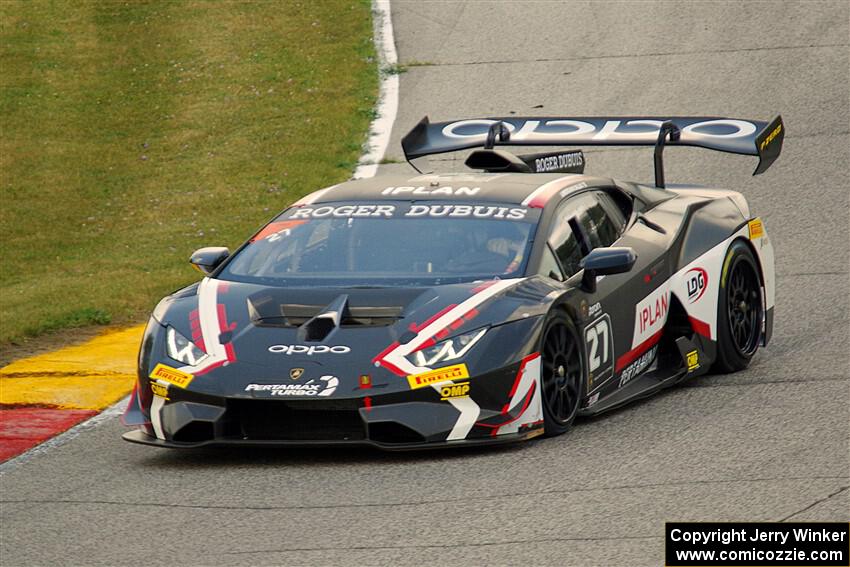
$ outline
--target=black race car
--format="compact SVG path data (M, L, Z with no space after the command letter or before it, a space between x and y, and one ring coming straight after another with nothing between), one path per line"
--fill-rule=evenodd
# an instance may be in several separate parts
M403 139L405 154L421 172L426 155L475 148L465 163L480 172L446 175L426 174L355 180L317 191L285 210L232 254L225 248L202 248L190 260L206 277L160 301L148 325L140 351L138 382L124 420L137 428L124 435L125 440L163 447L189 447L216 444L334 445L365 444L391 449L502 442L563 433L578 415L597 414L708 371L731 372L745 368L756 351L771 338L774 305L774 258L766 229L739 192L693 186L664 187L662 153L665 144L697 146L760 157L759 174L779 156L785 131L780 118L767 122L718 118L503 118L431 123L426 118ZM571 145L632 144L655 146L656 184L652 186L583 175L584 157L579 150L517 155L495 148L510 145Z

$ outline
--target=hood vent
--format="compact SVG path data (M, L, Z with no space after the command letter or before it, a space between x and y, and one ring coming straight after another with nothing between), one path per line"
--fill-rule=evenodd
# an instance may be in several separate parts
M300 341L307 342L322 341L334 330L339 326L344 313L347 311L348 299L348 295L340 295L318 314L300 326L298 332L298 337Z
M291 328L300 327L309 321L328 311L329 305L314 305L294 303L279 304L261 303L254 301L249 301L249 310L251 314L253 323L258 326ZM402 317L404 306L350 306L350 301L346 301L346 308L339 313L339 318L333 322L333 327L361 327L388 326L393 324Z
M269 289L247 297L248 309L253 324L260 327L297 328L324 313L337 310L338 316L333 320L334 327L383 327L391 325L400 319L413 301L421 298L423 289L393 289L345 289L329 290L289 289L285 290ZM342 305L341 297L345 297L344 308L339 309L332 307Z

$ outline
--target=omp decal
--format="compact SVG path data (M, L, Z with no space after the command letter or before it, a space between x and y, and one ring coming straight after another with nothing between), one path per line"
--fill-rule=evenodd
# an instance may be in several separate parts
M181 388L185 388L190 384L194 377L193 375L160 363L158 363L150 374L150 378L172 384Z
M469 378L469 373L465 364L458 364L437 369L414 375L409 375L407 378L411 389L416 389L443 382Z
M526 278L514 278L516 279L495 280L463 302L443 314L419 330L416 337L405 344L394 343L376 356L373 360L376 366L383 366L398 375L405 376L419 374L430 371L431 367L420 367L409 362L405 356L421 348L423 344L435 337L459 318L464 317L468 318L483 303L494 296L522 282Z
M540 186L531 193L522 201L521 205L535 208L543 208L550 198L571 183L576 182L577 174L571 174L566 176L550 181Z
M756 218L748 222L749 236L750 240L753 240L764 237L764 228L762 220L760 218Z
M157 382L151 382L150 384L152 392L155 396L159 396L164 398L168 400L168 385L163 385Z
M217 303L219 291L223 293L227 290L227 282L222 282L216 279L204 278L200 283L198 289L198 316L203 343L208 356L200 364L183 366L178 369L186 373L197 375L203 374L215 368L236 360L235 354L232 343L222 344L221 339L222 334L235 329L235 324L228 325L226 317L226 308L224 304Z
M662 284L636 305L635 312L635 323L632 346L633 349L642 344L648 339L663 329L667 319L670 295L670 280Z
M448 385L440 386L440 392L441 400L445 401L445 400L462 397L466 397L469 395L470 387L469 382L462 382L460 383L455 383Z
M655 334L649 337L642 343L637 346L617 359L615 367L615 372L619 373L621 371L628 365L635 361L659 342L663 332L663 328L660 328Z
M386 188L381 191L381 195L397 195L432 196L436 195L445 196L473 196L480 191L480 187L473 187L463 186L459 187L445 186L430 187L420 186L416 187L412 186L401 186L395 187L391 186Z
M689 270L685 273L688 301L691 303L698 301L704 294L708 286L708 274L706 270L700 267L696 267Z
M692 372L700 368L698 350L693 350L695 351L688 352L686 356L687 368L688 372Z

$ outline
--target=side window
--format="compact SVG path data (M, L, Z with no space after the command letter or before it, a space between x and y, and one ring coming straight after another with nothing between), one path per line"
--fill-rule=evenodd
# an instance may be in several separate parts
M546 246L541 261L539 273L541 275L562 281L565 279L560 267L550 246Z
M591 248L604 247L612 245L619 237L622 226L622 222L615 222L607 207L603 205L602 199L608 197L600 192L594 192L591 196L593 200L583 207L583 211L577 211L580 222L584 228L590 240Z
M568 222L573 217L578 217L580 223L582 218L587 216L582 212L598 202L593 195L586 193L569 199L560 205L556 212L551 231L548 241L560 263L566 278L570 277L580 270L579 263L583 256L580 245Z
M601 191L584 192L569 199L560 205L556 213L549 239L549 243L562 267L565 278L569 278L580 270L579 263L583 256L580 244L569 224L571 217L576 219L586 235L590 249L611 246L620 236L625 226L626 220L618 207L608 195ZM541 272L548 273L546 253L541 264Z
M624 212L623 204L619 204L619 199L615 199L612 195L607 192L597 192L598 197L607 211L610 218L616 227L618 234L622 234L625 229L629 215ZM621 195L618 191L615 196Z

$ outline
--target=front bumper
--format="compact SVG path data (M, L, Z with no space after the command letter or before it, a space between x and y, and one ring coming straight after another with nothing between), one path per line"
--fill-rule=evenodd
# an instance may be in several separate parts
M543 424L539 382L540 358L536 352L522 361L481 376L404 391L380 393L380 388L367 390L357 397L271 397L264 391L258 392L264 397L218 396L174 387L144 400L134 394L125 417L125 423L138 425L140 429L123 436L129 441L158 446L183 447L238 444L311 446L366 445L388 449L396 449L496 443L526 439L543 433Z

